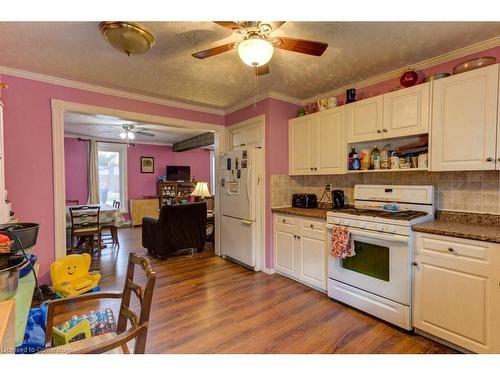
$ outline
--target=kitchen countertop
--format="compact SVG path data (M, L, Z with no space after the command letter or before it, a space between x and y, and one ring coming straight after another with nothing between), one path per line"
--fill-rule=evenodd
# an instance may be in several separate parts
M277 208L273 208L271 209L273 213L277 213L293 215L314 218L326 220L327 212L334 210L331 208L308 208L286 207L281 207Z
M421 224L414 225L412 229L417 232L436 234L468 239L477 240L500 243L500 215L479 214L471 213L444 211L440 211L437 215L437 219L433 221Z

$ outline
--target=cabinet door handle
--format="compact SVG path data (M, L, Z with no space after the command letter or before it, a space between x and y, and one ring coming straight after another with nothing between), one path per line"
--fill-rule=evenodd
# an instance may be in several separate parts
M315 169L312 167L310 167L310 170L313 171Z
M413 267L414 266L418 266L418 263L414 261L415 262L412 262Z
M297 237L298 236L294 235L294 239L297 239Z
M312 224L310 224L310 228L314 228L314 225Z
M454 252L455 251L454 248L450 247L448 249L449 252Z
M388 129L384 128L383 131L384 132L388 132Z
M299 241L301 237L300 236L296 236L296 237Z
M382 131L381 129L377 129L377 133L379 134L383 132Z
M281 221L284 223L286 223L286 220L284 219Z
M317 170L316 166L314 169L315 170Z
M489 157L485 160L488 162L492 162L494 159L491 157Z

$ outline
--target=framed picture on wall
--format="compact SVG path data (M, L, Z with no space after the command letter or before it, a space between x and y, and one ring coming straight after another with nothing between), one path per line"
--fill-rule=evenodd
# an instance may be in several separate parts
M140 160L141 162L141 173L154 173L154 157L151 157L141 156Z

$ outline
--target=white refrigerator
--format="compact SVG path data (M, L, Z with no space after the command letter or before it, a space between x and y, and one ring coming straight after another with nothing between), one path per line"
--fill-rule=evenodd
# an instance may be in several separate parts
M262 203L262 179L261 175L263 159L261 148L248 148L239 150L235 150L219 155L219 176L221 223L220 237L221 255L257 271L260 269L260 245L262 238L262 221L261 217Z

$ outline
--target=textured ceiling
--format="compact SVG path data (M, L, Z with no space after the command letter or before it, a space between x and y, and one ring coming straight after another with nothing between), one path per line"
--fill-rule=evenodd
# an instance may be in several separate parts
M134 124L136 128L143 128L156 135L153 137L137 134L134 143L150 143L170 145L197 135L205 133L206 131L152 124L140 123L117 117L100 115L92 115L67 112L64 116L64 130L66 135L70 135L95 138L114 141L121 141L119 135L122 131L122 125L127 124Z
M98 31L98 22L0 22L0 65L153 96L226 109L256 95L255 84L251 68L241 63L235 50L200 61L190 56L193 52L239 40L237 35L211 22L143 22L157 37L157 45L146 54L128 57L110 46ZM272 34L326 42L330 45L322 57L314 57L277 49L270 63L271 73L258 79L259 93L265 93L270 90L301 99L305 99L366 78L411 64L500 35L500 23L470 22L288 22Z

